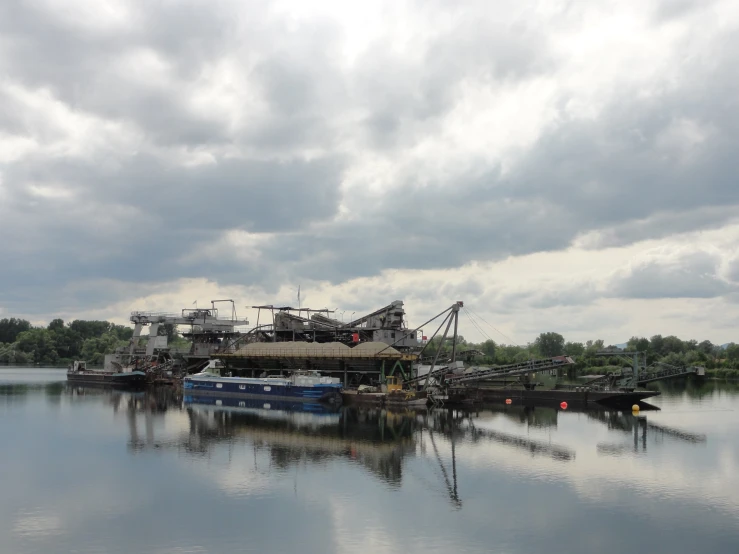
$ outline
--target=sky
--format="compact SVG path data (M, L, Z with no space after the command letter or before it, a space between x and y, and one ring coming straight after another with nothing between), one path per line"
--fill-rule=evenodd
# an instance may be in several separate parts
M0 244L0 317L23 317L41 325L53 319L106 319L125 324L132 309L171 312L225 298L235 299L238 314L255 320L255 304L296 304L299 285L303 307L336 309L339 319L370 312L395 300L404 300L409 324L415 327L460 299L477 319L477 327L464 312L459 331L468 339L524 344L543 332L558 331L568 340L622 343L632 336L670 335L722 343L738 341L739 313L739 163L739 4L733 0L384 1L67 0L6 0L0 3L0 220L5 238Z

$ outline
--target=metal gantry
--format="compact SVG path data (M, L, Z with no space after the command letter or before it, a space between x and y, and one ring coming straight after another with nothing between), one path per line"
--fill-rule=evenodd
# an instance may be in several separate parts
M648 383L673 378L691 375L705 375L705 368L700 366L692 366L678 367L662 362L656 362L647 366L647 353L643 351L629 351L609 350L597 352L596 356L609 356L616 357L628 362L629 365L624 365L619 373L610 373L588 382L588 386L599 386L606 385L612 389L632 390Z

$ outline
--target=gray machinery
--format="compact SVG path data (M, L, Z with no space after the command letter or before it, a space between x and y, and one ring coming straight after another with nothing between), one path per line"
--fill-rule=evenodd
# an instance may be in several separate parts
M249 325L249 320L237 318L234 301L228 298L227 300L212 300L210 308L183 309L180 314L172 313L137 311L131 313L130 320L134 325L134 331L129 346L118 350L113 354L106 356L105 365L109 367L125 366L142 360L149 361L156 359L162 355L168 358L174 353L170 351L166 336L159 336L159 328L165 325L188 326L189 330L182 334L193 342L188 351L179 353L186 361L188 366L193 363L201 363L210 359L211 354L240 334L237 328ZM224 302L231 303L231 312L229 318L220 317L216 304ZM149 327L148 339L144 347L141 347L143 327Z
M392 345L399 350L419 347L418 330L408 331L404 320L405 314L402 301L397 300L371 313L346 322L328 316L335 312L327 309L296 308L288 306L277 307L272 305L251 306L259 311L257 326L252 332L254 340L279 342L290 341L326 342L341 342L347 344L362 342L381 342ZM272 324L258 325L262 310L271 313Z

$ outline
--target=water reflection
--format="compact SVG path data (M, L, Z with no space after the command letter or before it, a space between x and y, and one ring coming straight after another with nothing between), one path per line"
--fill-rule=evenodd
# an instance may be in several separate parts
M589 417L605 424L609 430L622 431L633 435L633 447L630 452L637 453L643 453L647 451L647 438L648 434L656 440L667 438L694 444L705 443L707 438L705 433L694 433L677 428L649 422L647 416L630 414L621 411L605 410L592 410L587 413ZM596 445L598 452L607 455L623 455L630 449L624 444L602 443Z
M115 414L125 416L128 429L128 450L135 454L151 450L182 450L192 455L206 456L218 445L233 445L247 442L257 449L268 449L270 458L275 467L284 469L303 462L321 462L333 457L345 458L359 463L389 484L400 484L403 458L415 454L414 430L418 427L416 419L378 409L357 411L344 408L332 409L319 404L249 400L208 396L182 396L169 387L134 392L75 385L65 387L66 394L77 403L94 399L110 406ZM187 417L187 425L175 433L155 434L168 412L176 412Z
M267 450L272 466L280 470L307 462L320 463L332 458L342 458L358 464L389 485L399 487L402 481L404 460L417 454L420 440L428 439L430 450L423 444L420 449L433 455L449 496L455 506L462 505L457 491L456 448L459 441L473 445L485 442L502 444L528 453L533 456L545 456L560 461L574 461L575 451L565 446L533 439L523 435L476 426L479 416L495 411L473 412L458 410L446 410L394 412L379 408L330 408L319 404L283 402L208 396L180 396L173 389L163 388L134 393L79 385L65 387L67 395L77 401L103 398L116 414L125 416L128 428L128 450L134 454L152 450L174 450L186 452L190 455L208 456L219 445L249 444L254 450ZM556 427L557 411L550 408L508 407L497 412L514 421L541 428ZM187 424L179 432L156 436L156 421L172 410L187 417ZM437 443L439 437L451 449L451 459L444 463Z
M248 441L256 447L269 448L271 460L277 468L284 468L307 461L320 463L333 456L356 461L389 484L399 484L402 476L402 459L415 453L414 420L378 409L358 411L346 409L332 410L316 404L268 402L257 400L241 400L188 396L183 401L190 424L189 432L178 439L181 445L205 451L218 442Z
M61 383L17 382L0 385L0 438L1 444L0 552L234 552L246 543L256 551L355 551L419 552L470 551L542 552L551 547L551 536L565 536L560 549L575 552L618 552L641 549L676 552L694 551L697 544L706 552L730 552L739 539L739 484L738 397L732 388L701 387L701 397L680 390L659 399L662 411L642 412L643 418L616 410L562 410L555 406L497 405L474 411L454 410L391 412L379 409L327 409L320 406L207 397L181 397L172 389L163 388L137 393Z
M550 440L545 441L527 436L530 430L557 430L560 409L547 406L490 406L478 411L442 410L395 412L379 408L334 408L318 404L190 395L182 396L169 387L137 392L56 383L45 388L48 395L65 393L76 401L103 398L116 414L125 414L129 433L128 448L133 454L155 449L176 449L195 455L207 455L217 446L249 442L255 449L267 449L273 466L282 469L305 462L320 462L336 457L357 462L388 484L398 486L402 479L403 459L416 454L419 437L427 436L453 502L460 502L457 494L455 448L460 441L470 444L496 443L561 462L574 461L576 449ZM646 452L648 436L656 440L667 438L695 444L706 442L706 435L650 422L647 416L606 409L580 409L569 413L582 413L590 420L603 424L609 430L631 435L634 444L601 441L596 444L597 453L604 455L642 454ZM162 418L170 410L186 415L187 426L174 435L155 436L155 421ZM522 426L528 433L518 434L478 425L493 414ZM449 472L441 461L436 441L439 435L450 445L452 458ZM8 392L9 398L27 389L15 384Z

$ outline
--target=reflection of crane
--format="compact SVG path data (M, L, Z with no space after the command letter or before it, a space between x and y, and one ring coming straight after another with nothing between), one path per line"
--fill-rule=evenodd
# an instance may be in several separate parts
M461 508L462 503L458 496L457 485L456 462L454 439L454 435L452 434L451 446L452 450L452 482L450 482L447 472L440 455L434 439L434 435L432 430L429 430L429 434L435 454L440 466L447 490L453 503L457 508Z
M649 422L646 416L639 416L618 411L598 411L596 412L588 412L588 416L604 423L611 429L617 429L629 433L633 432L634 442L633 451L637 452L639 448L639 440L641 431L641 449L646 452L647 446L647 430L659 436L665 436L682 441L697 444L706 442L706 434L693 433L670 427ZM617 455L626 450L626 446L621 444L597 443L597 452L608 455Z
M452 410L448 416L446 412L431 412L435 420L429 424L442 431L446 436L451 436L452 431L458 436L463 436L468 440L476 443L485 440L490 440L502 444L525 450L534 455L544 455L559 461L571 461L575 459L575 452L569 448L546 442L534 440L526 437L490 429L484 429L475 425L474 417L479 414L457 410Z
M453 504L457 507L461 507L462 502L458 495L456 463L456 442L459 436L470 442L492 441L529 452L532 455L544 455L558 461L571 461L575 459L575 452L571 449L546 442L533 440L525 437L488 429L479 428L474 424L471 413L456 410L452 411L437 411L429 412L423 417L424 427L428 431L434 453L440 466L447 491ZM434 438L434 433L441 434L450 441L451 448L451 480L442 460Z
M477 428L470 422L469 434L471 439L476 442L484 438L503 444L519 448L526 450L533 455L546 455L556 460L565 461L572 461L575 457L575 452L570 449L552 444L534 440L519 436L497 431Z

